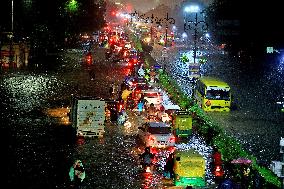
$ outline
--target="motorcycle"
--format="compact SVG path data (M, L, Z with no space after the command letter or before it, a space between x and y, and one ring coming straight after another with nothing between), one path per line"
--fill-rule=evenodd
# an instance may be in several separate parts
M117 121L119 125L124 125L128 120L128 116L126 112L125 111L121 111L123 112L119 113L118 120Z

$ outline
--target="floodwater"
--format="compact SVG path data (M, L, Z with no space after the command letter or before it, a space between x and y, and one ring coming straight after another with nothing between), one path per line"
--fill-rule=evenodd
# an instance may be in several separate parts
M249 59L243 60L238 58L225 55L215 61L211 61L207 66L212 67L208 71L207 75L211 75L216 76L226 81L231 86L234 104L236 104L235 108L230 114L209 114L221 125L225 128L227 132L237 138L244 147L247 150L257 157L257 159L267 165L276 160L281 160L280 153L280 141L281 137L284 137L284 117L276 103L280 99L284 96L284 83L283 79L284 75L283 64L279 59L274 56L267 56L254 61L249 61Z
M267 166L273 161L278 161L282 159L280 156L280 140L284 135L284 117L276 103L280 99L284 97L284 65L279 56L274 55L266 56L256 59L255 57L251 59L247 57L244 58L222 53L216 50L212 50L206 54L207 62L201 66L202 75L217 77L227 82L230 86L233 97L234 107L230 113L226 113L212 112L207 114L212 118L214 122L223 127L228 134L233 136L242 144L244 148L252 154L262 163ZM176 48L168 51L173 54L168 56L173 60L167 62L170 71L174 78L178 81L180 86L185 93L191 95L191 84L181 76L182 72L176 70L180 70L182 66L179 59L182 53L187 51L183 48Z
M64 56L57 69L51 71L47 69L17 70L1 73L0 88L0 102L1 110L0 114L1 150L2 162L1 178L10 188L17 187L33 189L40 188L69 188L70 184L68 174L70 168L75 159L81 159L86 169L87 178L82 188L119 188L128 189L142 188L143 182L137 169L137 152L135 146L134 138L124 133L121 129L109 124L106 128L106 138L87 141L82 145L76 143L74 129L66 125L59 125L56 118L50 117L45 114L46 110L59 107L66 108L70 103L71 94L78 95L108 97L108 88L112 82L119 84L123 77L127 74L127 70L119 69L106 61L88 68L82 67L78 54L69 52L68 56ZM275 106L276 99L283 91L283 70L280 65L276 66L269 64L263 69L244 69L245 65L236 62L222 55L218 55L209 59L206 69L206 75L213 75L218 76L231 84L233 96L238 103L237 109L228 114L209 114L229 132L242 142L244 146L261 160L268 161L277 160L279 153L279 144L280 136L284 137L283 128L283 121ZM95 79L91 81L90 74L91 69L96 69Z
M98 64L88 68L81 65L80 61L81 57L76 53L68 53L63 56L57 69L52 71L37 65L24 70L14 70L1 73L0 88L1 117L0 131L2 135L0 143L1 145L2 166L1 175L2 184L9 187L34 189L39 188L70 188L69 175L68 177L69 170L75 159L81 159L86 170L86 178L82 188L140 188L142 183L137 168L137 162L135 154L133 156L134 139L127 135L127 139L121 130L115 126L108 124L106 128L106 137L102 139L86 140L84 146L77 143L75 139L75 130L69 125L59 124L57 117L48 116L45 112L53 112L48 110L59 108L66 109L70 104L71 95L81 95L88 96L93 95L104 98L108 98L108 88L112 82L118 84L125 75L125 70L121 70L105 62ZM96 73L94 81L90 79L90 69L95 69Z

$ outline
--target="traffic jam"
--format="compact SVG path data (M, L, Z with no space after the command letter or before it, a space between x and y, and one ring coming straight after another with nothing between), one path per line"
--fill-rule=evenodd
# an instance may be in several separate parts
M120 30L113 31L107 27L101 34L99 38L99 48L106 48L105 56L108 61L120 65L122 68L127 70L124 81L118 86L112 85L109 90L110 98L106 101L105 110L105 120L110 123L122 128L126 134L135 137L136 146L132 151L132 155L138 160L141 174L144 178L143 188L147 188L188 187L192 186L199 187L204 187L210 184L214 184L217 179L223 177L224 173L220 153L209 146L199 137L193 132L193 117L189 111L181 109L178 105L173 103L170 99L170 95L159 85L159 77L160 67L152 65L146 64L142 53L134 47L134 43L130 41L127 34ZM85 64L91 64L91 53L86 52ZM78 138L87 137L89 136L78 133Z

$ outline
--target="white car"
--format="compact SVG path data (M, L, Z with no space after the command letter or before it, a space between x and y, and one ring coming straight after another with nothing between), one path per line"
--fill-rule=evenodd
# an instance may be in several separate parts
M156 107L161 105L163 98L162 100L162 96L159 91L155 90L153 90L149 89L151 90L146 90L141 92L142 95L144 95L144 99L147 101L147 105L150 105L152 102Z
M147 122L149 123L145 123L140 127L138 127L138 136L140 141L147 146L157 148L166 148L175 146L175 137L172 132L172 129L170 125L163 122Z

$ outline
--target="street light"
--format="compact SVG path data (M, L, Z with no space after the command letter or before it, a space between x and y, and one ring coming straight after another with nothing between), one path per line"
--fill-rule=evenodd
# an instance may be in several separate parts
M10 47L9 54L10 52L9 57L9 66L11 67L13 62L14 56L13 54L12 56L13 48L13 39L14 35L13 37L14 33L13 34L14 30L14 0L12 0L11 3L11 35L9 36L10 40Z
M135 11L134 13L130 13L131 16L135 18L136 17L140 20L147 24L151 24L151 28L152 26L152 24L156 24L157 27L162 27L162 26L166 28L165 35L165 45L163 46L167 47L167 45L168 29L170 25L174 25L175 23L175 19L171 17L170 18L168 13L167 12L166 17L160 18L161 17L157 17L153 14L150 15L152 16L148 16L145 14L139 14L139 13Z
M201 13L200 8L198 5L193 5L185 7L184 12L187 13L195 13L195 19L193 20L187 20L185 15L184 22L184 31L191 30L193 26L194 28L194 47L193 51L194 55L193 56L194 60L194 64L196 63L196 59L197 45L197 38L198 32L197 30L199 25L203 26L202 27L202 30L206 30L208 26L207 27L207 23L203 20L198 20L198 13Z

